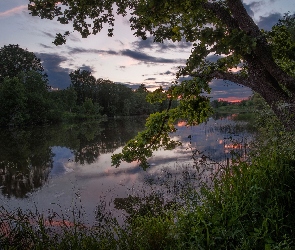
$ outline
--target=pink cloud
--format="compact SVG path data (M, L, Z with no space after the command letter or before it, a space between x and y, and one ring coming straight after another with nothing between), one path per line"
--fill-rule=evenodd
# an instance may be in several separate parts
M16 7L6 11L2 12L0 12L0 17L7 17L15 14L27 9L27 5L23 5Z

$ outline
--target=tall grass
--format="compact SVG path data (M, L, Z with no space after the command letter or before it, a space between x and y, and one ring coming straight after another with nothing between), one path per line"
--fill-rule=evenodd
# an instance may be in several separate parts
M194 178L182 186L181 192L176 192L174 198L167 201L155 192L143 197L137 197L131 196L124 200L116 200L115 206L124 210L128 215L123 225L102 207L96 211L97 224L91 227L85 227L78 221L71 224L56 215L50 218L45 218L37 213L24 213L20 211L13 213L1 210L0 249L152 249L277 249L295 249L295 150L294 133L287 133L270 114L265 113L257 121L257 126L260 131L258 138L252 145L251 160L246 162L238 158L221 168L213 183L198 183L199 190L194 188ZM52 225L53 221L61 221L57 228ZM171 182L171 190L175 189L175 183ZM184 169L183 176L187 176L186 169Z

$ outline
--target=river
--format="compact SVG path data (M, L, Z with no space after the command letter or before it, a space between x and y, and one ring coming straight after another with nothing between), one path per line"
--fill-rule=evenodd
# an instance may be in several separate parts
M185 187L184 183L192 179L199 182L207 178L207 182L216 173L218 168L227 164L234 158L247 156L248 145L253 135L244 122L236 122L233 115L225 117L218 118L211 118L205 123L192 127L186 127L184 122L178 122L177 127L177 132L171 135L175 139L182 141L182 146L170 151L159 150L149 159L150 167L147 171L142 170L137 162L127 163L123 162L119 168L111 167L111 154L120 152L124 144L144 128L145 119L141 117L134 117L118 119L110 119L103 123L96 122L71 125L63 125L13 131L0 130L0 205L10 212L18 208L25 210L37 210L46 216L54 212L69 216L78 212L83 214L83 223L93 224L95 217L102 205L120 215L114 202L126 198L130 195L144 195L150 192L170 192L173 185L175 193L180 192L179 188L175 192L175 182Z

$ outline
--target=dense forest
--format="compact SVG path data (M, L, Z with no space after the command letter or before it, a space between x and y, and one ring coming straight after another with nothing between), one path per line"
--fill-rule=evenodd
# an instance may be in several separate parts
M167 101L163 101L162 103L152 104L146 101L147 96L149 92L143 83L135 90L130 88L123 84L117 84L109 80L97 79L93 76L90 71L78 69L70 73L71 84L67 89L59 90L54 90L50 87L50 83L42 65L39 59L33 53L19 47L19 45L9 45L0 48L0 127L7 127L24 126L50 124L66 121L73 121L95 119L99 119L103 116L113 117L118 116L148 115L157 111L161 111L167 108ZM172 105L176 105L175 101Z

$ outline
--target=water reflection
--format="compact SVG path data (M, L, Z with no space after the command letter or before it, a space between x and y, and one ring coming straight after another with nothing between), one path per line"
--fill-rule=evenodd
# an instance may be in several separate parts
M121 119L119 120L110 120L102 123L98 122L86 123L73 125L61 126L40 127L28 130L4 130L0 131L0 185L2 194L9 198L12 197L23 198L27 197L27 194L43 186L51 173L51 176L62 174L65 170L63 162L54 162L53 159L55 155L53 151L65 149L69 150L70 152L68 161L73 161L82 165L94 163L101 154L112 152L124 144L143 128L144 124L144 119Z
M67 213L72 214L72 210L78 211L82 210L84 214L93 215L102 199L112 209L121 209L128 213L139 203L139 212L149 211L148 202L152 202L158 208L165 206L167 199L163 204L162 195L174 204L188 187L196 188L202 185L203 177L208 183L220 165L236 157L246 155L248 141L252 133L243 122L236 123L229 117L216 120L211 117L208 122L194 127L186 127L184 123L179 123L177 132L172 135L174 139L182 141L182 146L170 151L160 150L154 153L149 162L151 166L147 171L143 171L136 162L122 164L118 169L111 166L111 154L121 152L122 146L144 128L145 118L117 119L101 123L97 123L48 127L24 131L0 131L0 184L1 188L0 203L6 204L13 208L20 207L25 210L37 207L39 211L45 214L50 210L62 214ZM145 190L144 196L141 190Z
M8 197L14 196L20 198L26 197L27 193L42 186L46 181L53 164L52 157L53 156L48 143L50 139L49 135L41 129L34 129L36 130L24 131L6 131L4 130L0 131L0 180L1 192Z

